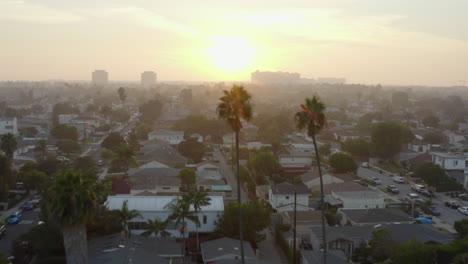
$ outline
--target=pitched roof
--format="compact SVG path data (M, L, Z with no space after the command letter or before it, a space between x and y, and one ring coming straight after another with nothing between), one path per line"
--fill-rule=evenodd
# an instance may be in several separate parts
M325 194L329 194L333 191L337 192L350 191L363 191L367 190L367 188L353 181L349 181L349 182L338 183L326 184L323 185L324 192ZM319 185L318 186L314 186L310 189L312 190L320 190L320 186Z
M234 260L240 258L240 240L225 237L219 239L208 241L201 244L201 249L204 262L212 262L216 261L217 264L219 260ZM255 260L256 256L250 243L244 240L244 251L245 259Z
M152 212L159 211L168 212L171 210L165 207L170 203L179 196L140 196L121 195L117 196L109 196L105 204L110 210L119 209L121 208L124 201L128 201L128 206L129 210L133 210L133 209L144 212ZM212 199L210 205L201 207L201 211L224 211L224 200L222 196L207 196Z
M129 179L117 179L113 181L112 186L112 192L114 195L119 194L130 194L130 187L131 189L130 182L127 180Z
M308 194L310 193L307 187L308 186L306 186L302 184L298 185L294 185L290 183L285 182L280 184L272 185L271 187L273 194L277 195L294 194L294 190L298 194Z
M320 264L324 262L323 259L323 253L322 251L314 250L301 250L301 255L306 259L309 264ZM339 250L328 250L327 253L327 263L330 264L343 264L347 263L347 258L343 251Z
M131 188L135 190L154 190L158 186L181 186L181 180L177 176L180 170L171 168L139 168L129 170L129 178L131 182L132 186Z
M413 218L401 210L397 208L375 208L371 209L340 209L341 212L347 216L353 221L357 223L374 223L407 222L412 222Z

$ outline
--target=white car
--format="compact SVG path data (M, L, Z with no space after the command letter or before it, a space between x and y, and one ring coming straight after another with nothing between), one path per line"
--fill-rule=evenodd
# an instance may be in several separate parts
M419 195L414 193L410 193L405 196L405 199L408 201L413 201L423 203L424 201Z
M465 215L468 215L468 207L466 206L462 206L464 207L459 207L458 210L459 212Z
M381 183L383 182L379 179L375 177L372 177L372 180L371 180L374 184L379 185L383 184Z
M394 182L399 183L405 183L405 179L403 177L399 176L394 176L393 179Z
M417 192L423 192L421 191L425 190L425 187L423 185L417 184L415 184L411 186L411 189Z
M364 168L370 168L370 164L368 162L364 162L360 165Z

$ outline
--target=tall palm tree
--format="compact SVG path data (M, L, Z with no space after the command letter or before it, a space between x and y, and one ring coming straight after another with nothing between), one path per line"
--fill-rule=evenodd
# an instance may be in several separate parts
M187 230L185 221L188 220L199 226L199 218L195 215L194 211L190 211L190 205L191 207L190 201L187 196L183 196L185 197L180 197L176 198L170 203L165 206L173 212L168 219L175 222L176 226L181 224L180 231L183 240L182 249L182 253L185 257L185 234Z
M40 158L43 159L45 158L47 151L47 141L42 139L43 140L40 140L36 141L36 144L34 150L35 152L39 152L41 154Z
M11 162L13 159L14 153L17 149L18 148L18 144L13 134L9 133L2 135L1 140L0 149L4 152L6 156L10 158Z
M159 235L161 235L161 237L165 237L170 236L170 233L166 230L168 223L168 219L164 220L166 221L161 221L159 218L155 218L154 221L150 219L147 220L146 227L146 231L141 234L141 235L145 236L149 236L153 234L157 237Z
M211 198L206 195L209 195L205 192L201 191L196 191L194 192L190 192L183 196L188 200L189 200L191 205L193 205L194 209L194 213L198 219L198 213L201 209L201 207L210 205L211 203ZM199 225L196 225L196 237L197 253L199 249L199 238L198 229Z
M219 118L224 119L235 133L236 143L236 165L237 187L237 195L239 207L241 203L241 189L239 167L239 133L242 127L242 121L249 121L252 117L252 106L250 101L251 95L241 86L234 85L229 91L225 90L224 89L223 94L217 107L217 113ZM243 233L242 214L239 210L239 230L240 244L242 264L245 263L243 240Z
M118 90L119 97L122 103L122 108L124 107L124 103L127 97L127 94L125 88L121 87Z
M327 249L325 229L325 209L324 202L323 181L320 161L319 154L316 142L316 135L325 125L325 117L324 112L326 108L325 104L317 97L314 95L312 99L308 98L305 99L305 105L301 105L301 110L295 113L295 121L298 129L307 129L308 136L312 137L315 151L317 164L319 173L320 182L321 200L322 226L323 244L324 248L323 252L324 262L326 264L327 260Z
M116 210L119 221L121 223L123 230L125 234L125 238L127 238L131 235L128 229L128 221L132 219L137 217L141 217L141 214L136 210L129 210L128 205L128 200L125 200L122 205L122 207L120 210Z
M63 235L67 264L86 264L88 255L87 250L86 225L87 220L95 213L99 202L99 195L97 189L97 184L91 179L83 177L80 172L68 171L56 176L53 183L45 194L47 201L47 209L50 214L59 224Z

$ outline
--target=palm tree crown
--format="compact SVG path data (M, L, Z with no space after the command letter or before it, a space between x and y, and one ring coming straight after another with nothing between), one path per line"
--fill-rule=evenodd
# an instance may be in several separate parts
M1 137L1 141L0 148L10 159L13 159L14 153L18 147L18 143L17 143L16 139L13 134L9 133L7 133Z
M217 109L218 117L222 119L226 120L229 125L234 132L239 132L242 127L242 120L246 121L250 121L252 117L252 106L250 102L251 96L242 86L234 85L230 91L224 90L223 95L220 99L221 102L218 104Z
M325 117L324 112L326 107L322 101L318 97L314 96L311 98L306 98L305 101L304 109L300 111L296 112L295 117L296 124L299 129L307 128L308 136L315 136L320 130L324 128L325 124Z
M128 236L130 234L128 230L128 221L132 219L137 217L141 217L141 214L136 210L129 210L128 205L128 200L125 200L122 205L122 207L120 210L116 210L119 221L125 233L125 236Z
M140 235L147 236L149 236L153 234L157 237L160 233L161 237L165 237L170 236L170 233L166 230L168 223L168 219L164 220L166 221L161 221L160 219L156 218L154 220L148 219L146 225L145 223L146 229L147 230Z
M190 211L190 207L191 205L190 200L188 200L186 196L184 197L176 198L169 204L165 206L172 211L172 213L169 217L169 221L170 220L174 221L176 225L178 225L182 223L182 228L184 234L185 228L185 221L186 219L191 221L197 225L199 225L199 221L197 217L194 213L194 211Z

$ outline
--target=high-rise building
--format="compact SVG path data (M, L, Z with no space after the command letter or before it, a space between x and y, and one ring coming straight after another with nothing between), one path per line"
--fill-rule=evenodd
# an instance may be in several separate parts
M95 70L92 74L92 83L97 86L106 86L108 83L108 75L107 71L103 70Z
M157 76L155 72L151 71L146 71L142 73L141 74L141 85L144 87L149 87L155 85L157 80Z
M259 84L280 84L297 83L301 80L300 75L299 73L279 72L275 72L263 71L265 72L256 71L251 74L251 79L252 83Z

